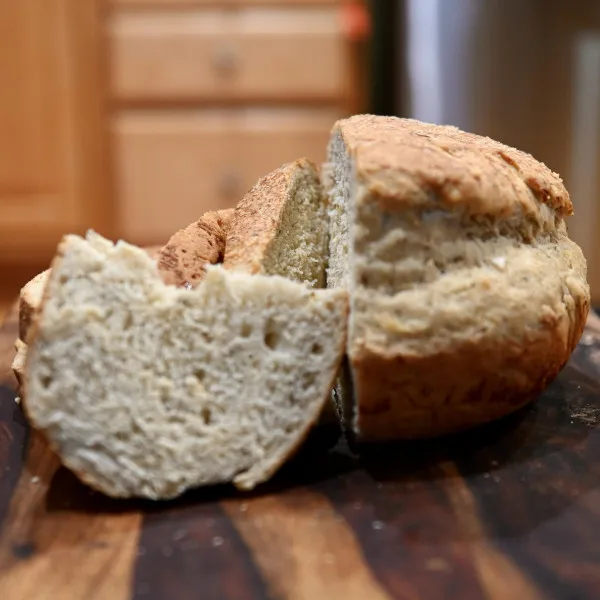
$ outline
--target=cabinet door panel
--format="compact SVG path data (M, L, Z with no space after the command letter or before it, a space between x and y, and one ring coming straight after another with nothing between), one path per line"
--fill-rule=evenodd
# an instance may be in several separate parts
M3 258L11 260L50 252L62 234L86 225L97 225L99 221L87 218L98 210L97 194L102 188L102 176L97 175L102 164L100 107L98 84L100 69L97 60L94 31L99 31L93 2L73 2L66 0L20 0L16 2L0 1L0 248Z

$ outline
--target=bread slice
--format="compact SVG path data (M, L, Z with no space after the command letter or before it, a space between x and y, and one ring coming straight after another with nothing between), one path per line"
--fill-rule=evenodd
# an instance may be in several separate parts
M328 228L325 201L317 167L306 159L301 159L286 164L259 180L256 184L244 197L235 209L227 237L224 264L225 268L251 273L274 274L284 276L292 280L302 282L312 287L324 287Z
M222 262L225 250L226 235L233 215L233 208L219 211L208 212L195 222L174 234L168 242L158 253L158 267L164 281L169 284L180 286L196 287L204 276L207 264L217 264Z
M203 284L193 291L163 284L154 263L140 249L120 242L115 245L91 232L86 239L67 235L59 248L45 292L45 299L32 330L25 375L26 413L33 426L43 431L64 464L94 488L114 497L171 498L192 487L231 481L240 489L250 489L269 478L302 443L330 392L344 350L347 315L347 292L311 289L280 277L253 276L228 272L217 266L208 270Z
M529 155L489 139L466 133L452 127L436 126L405 119L362 115L339 121L333 128L329 149L330 243L328 286L345 287L351 292L346 386L337 387L347 426L361 440L376 441L435 436L457 431L509 414L535 398L563 367L580 338L589 308L590 296L586 276L586 262L579 247L569 239L564 219L573 211L569 196L559 177Z

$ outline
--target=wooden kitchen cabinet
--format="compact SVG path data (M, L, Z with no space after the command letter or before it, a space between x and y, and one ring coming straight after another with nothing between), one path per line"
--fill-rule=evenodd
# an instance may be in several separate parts
M0 253L3 262L40 260L49 257L62 234L67 231L80 231L89 226L109 230L110 208L106 200L106 178L103 140L105 136L101 99L100 34L97 9L93 2L75 2L71 0L0 0Z
M288 161L305 156L319 163L324 159L330 128L336 119L365 108L357 103L356 49L346 37L343 1L329 0L0 0L0 264L45 263L53 254L62 234L94 228L110 238L123 238L137 244L160 243L208 210L234 206L258 178Z
M258 177L299 156L308 156L319 163L324 160L331 125L341 114L331 109L236 109L191 111L141 111L125 112L116 118L112 126L116 169L115 175L117 195L125 200L119 204L119 222L129 237L141 243L153 243L186 223L195 221L204 211L232 207L254 183Z
M111 120L112 160L119 232L125 238L143 244L160 243L175 230L198 218L205 211L235 206L246 191L264 174L295 158L306 157L318 163L324 160L329 132L335 120L360 109L356 100L358 83L351 45L345 34L344 14L340 2L212 2L165 0L159 2L113 0L105 25L109 63L109 92L113 109Z

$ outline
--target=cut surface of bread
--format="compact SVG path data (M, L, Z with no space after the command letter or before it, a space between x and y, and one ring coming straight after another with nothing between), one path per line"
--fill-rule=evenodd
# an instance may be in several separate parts
M192 291L163 284L154 263L140 249L120 242L115 245L91 232L86 239L68 235L62 242L54 262L42 306L32 330L25 375L26 413L31 423L45 434L64 464L94 488L114 497L172 498L190 487L232 481L238 488L249 489L269 478L300 445L319 415L333 383L344 350L347 315L347 292L339 290L312 290L283 278L231 273L217 266L209 269L202 285Z
M34 315L41 302L45 286L50 273L50 268L37 275L31 280L21 289L19 297L19 339L26 343L28 332L31 326ZM143 249L152 259L157 259L161 246L148 246Z
M526 153L452 127L436 126L399 118L359 115L335 124L329 147L330 254L327 285L347 288L351 294L346 378L337 390L348 427L362 440L373 441L436 436L461 430L509 414L535 398L564 366L582 333L590 302L585 260L579 247L569 239L564 219L573 211L569 196L559 177Z
M207 265L222 263L225 250L226 235L233 215L233 208L206 213L197 221L174 234L167 243L158 253L158 268L165 282L180 287L186 285L193 288L197 286L204 276Z
M225 268L254 273L280 275L313 287L324 287L327 252L328 223L324 196L317 169L314 164L304 158L284 165L259 180L236 207L227 237L224 264Z
M40 273L31 280L21 289L19 299L19 337L16 341L15 346L16 353L12 363L11 368L17 380L18 385L21 389L27 352L27 345L26 340L34 318L42 300L45 286L50 274L50 268ZM143 249L151 258L156 259L162 246L148 246ZM19 392L22 393L20 388Z

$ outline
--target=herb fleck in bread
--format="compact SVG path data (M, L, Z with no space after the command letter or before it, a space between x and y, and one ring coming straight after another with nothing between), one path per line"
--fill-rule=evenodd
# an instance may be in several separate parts
M68 235L59 247L46 288L44 299L31 333L24 386L27 398L26 412L31 423L43 432L65 465L93 487L115 497L171 498L194 486L231 481L239 488L250 489L269 478L300 444L319 415L328 396L344 350L347 315L346 291L313 290L280 277L250 276L212 267L197 290L187 290L163 284L154 262L139 249L124 243L113 244L91 233L87 240Z
M207 264L217 264L222 262L225 250L226 235L233 215L233 209L227 209L207 213L186 228L175 233L158 254L158 267L165 283L180 286L188 284L192 287L196 287L204 276Z
M303 282L312 287L324 287L328 228L325 200L317 169L314 164L305 159L286 164L259 180L236 207L227 236L224 263L224 268L256 273L281 275L295 281Z
M351 293L346 384L337 387L347 426L362 440L373 441L434 436L461 430L508 414L536 397L564 366L582 333L590 302L585 260L578 246L569 239L564 219L573 211L569 196L559 177L531 156L497 142L448 127L430 125L411 120L363 115L340 121L334 127L329 147L330 247L328 286L345 286Z

